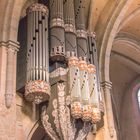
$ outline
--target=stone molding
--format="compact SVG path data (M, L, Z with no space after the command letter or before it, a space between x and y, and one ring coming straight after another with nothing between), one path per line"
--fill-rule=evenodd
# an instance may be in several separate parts
M108 81L104 81L102 82L101 83L101 87L104 88L112 89L112 82Z
M9 48L15 51L19 51L20 46L18 45L20 45L19 42L11 41L13 40L7 40L9 41L4 42L6 41L1 41L0 43L0 47L3 47L1 46Z

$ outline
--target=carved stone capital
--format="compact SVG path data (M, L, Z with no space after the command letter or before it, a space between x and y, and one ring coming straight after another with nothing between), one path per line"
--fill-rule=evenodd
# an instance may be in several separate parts
M27 10L27 14L28 13L35 11L39 11L42 12L48 16L49 12L48 8L46 8L48 7L42 4L36 3L32 4Z
M20 47L18 42L13 42L15 41L8 40L7 42L3 41L0 42L0 48L2 46L8 48L8 50L10 50L14 52L17 52L18 51Z
M53 18L50 23L50 27L52 28L55 27L59 27L64 28L64 20L63 20L60 18Z

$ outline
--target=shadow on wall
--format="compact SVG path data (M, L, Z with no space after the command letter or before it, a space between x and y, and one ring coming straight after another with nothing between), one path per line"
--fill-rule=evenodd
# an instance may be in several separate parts
M39 126L34 133L31 139L32 140L52 140L47 134L44 129L43 127Z

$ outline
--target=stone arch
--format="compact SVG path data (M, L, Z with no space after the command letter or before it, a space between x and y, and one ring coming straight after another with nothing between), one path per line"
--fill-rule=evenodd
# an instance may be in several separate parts
M120 24L118 30L119 31L131 20L136 16L139 14L140 14L140 7L139 7L136 9L125 18Z
M99 64L101 79L101 81L110 81L109 72L110 55L112 47L113 42L119 26L120 22L121 22L124 15L130 5L133 0L127 1L129 0L120 0L117 7L116 8L116 4L115 0L114 2L107 3L106 7L104 9L101 14L101 17L99 19L96 27L95 30L97 34L97 46L99 50ZM105 26L101 28L101 24L98 23L103 23L103 21L106 22ZM107 13L107 15L106 15L102 13ZM114 9L115 7L115 11Z
M134 49L137 51L140 51L140 47L138 46L140 46L140 42L139 39L138 39L134 36L130 34L126 33L122 33L122 32L118 34L117 35L114 39L113 45L114 44L121 43L122 42L130 45L132 45L128 47L132 47L130 48Z
M16 42L17 42L17 37L18 25L20 17L21 11L21 9L24 3L23 2L25 1L21 0L23 1L14 0L10 0L12 1L6 1L7 5L4 10L6 12L4 13L3 11L3 22L1 28L3 29L1 29L2 31L0 39L2 41L8 42L6 41L10 40ZM5 2L4 0L3 3Z
M21 0L6 0L4 1L0 1L0 8L2 8L2 11L6 11L5 12L1 12L0 15L0 28L1 32L0 37L0 41L8 42L6 41L10 40L14 42L17 42L18 28L19 23L20 19L22 16L24 10L27 6L28 5L34 2L36 0L25 0L27 1Z

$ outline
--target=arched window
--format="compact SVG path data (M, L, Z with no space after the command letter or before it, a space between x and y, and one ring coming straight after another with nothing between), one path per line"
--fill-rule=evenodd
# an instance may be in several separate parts
M137 95L138 99L139 108L140 110L140 89L139 87Z

